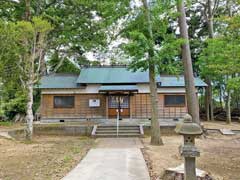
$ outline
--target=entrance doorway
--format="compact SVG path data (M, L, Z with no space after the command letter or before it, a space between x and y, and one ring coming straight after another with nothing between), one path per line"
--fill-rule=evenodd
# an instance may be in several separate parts
M129 118L130 116L130 99L128 95L112 95L108 96L108 114L109 118L117 118L118 111L120 111L120 118Z

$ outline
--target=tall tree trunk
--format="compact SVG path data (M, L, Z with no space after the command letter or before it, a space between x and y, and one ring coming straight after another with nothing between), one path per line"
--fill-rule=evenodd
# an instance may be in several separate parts
M31 16L31 12L30 8L31 6L30 5L30 1L32 0L25 0L25 19L26 21L30 21Z
M205 78L207 84L205 96L205 105L207 121L212 120L214 120L214 116L213 111L214 110L213 103L212 92L212 88L211 79L208 77ZM206 2L206 6L204 6L205 10L204 8L205 15L205 19L207 23L208 29L209 38L213 38L214 37L213 20L213 13L212 4L212 0L207 0Z
M151 47L148 53L149 55L149 76L151 104L151 144L154 145L162 145L163 143L162 138L161 140L160 125L158 119L158 98L156 80L155 67L155 63L153 58L154 54L154 44L152 31L152 27L150 13L148 5L147 0L142 0L145 14L145 16L148 26L148 31L151 43Z
M40 59L41 67L40 65L41 69L40 72L41 76L47 75L47 69L45 59L44 60L45 54L47 52L43 51L43 53L41 57L40 56L41 60Z
M226 94L227 92L225 99L225 103L226 117L226 121L229 125L231 122L231 92L228 88L226 91ZM226 77L226 81L228 81L230 77L227 75Z
M27 84L28 95L27 96L28 100L27 105L27 114L26 119L27 123L26 134L26 139L31 141L32 140L33 130L33 118L34 120L32 107L33 105L33 83L31 82Z
M209 90L210 94L210 97L209 95L210 101L210 117L211 121L214 121L214 109L213 98L212 91L213 93L212 86L211 84Z
M191 56L189 41L189 39L187 27L185 10L184 5L184 1L182 0L178 0L177 5L178 12L180 13L179 20L179 24L181 37L185 40L185 42L182 46L182 56L184 68L185 86L186 87L187 103L188 110L193 119L194 122L200 124L199 114L199 110L198 99L196 94L196 90L194 82L193 70Z
M229 125L231 122L231 94L230 90L227 90L226 104L226 108L227 122ZM232 9L232 0L227 0L227 4L226 4L227 6L228 16L231 17L233 16ZM229 79L228 75L227 77L227 81Z
M229 16L230 17L234 16L233 15L232 10L232 0L227 0L226 5L226 9Z
M208 87L205 88L205 109L206 113L205 111L206 116L206 120L209 121L210 121L210 104L209 99L210 101L209 94L209 84ZM206 82L208 85L207 81Z
M206 100L205 105L207 121L212 120L213 122L214 118L214 107L213 103L212 90L212 86L210 78L207 77L206 80L206 84L207 84L205 96L206 96L205 99Z
M32 82L34 71L34 62L32 62L30 67L29 79L27 83L26 82L27 96L27 106L26 119L27 123L26 132L26 140L32 141L33 129L33 119L34 119L32 107L33 107L33 89L34 83ZM25 15L24 17L25 21L30 21L31 19L31 9L30 11L31 5L31 0L25 0Z
M208 0L207 2L208 14L207 21L209 34L209 38L214 38L213 20L213 15L212 4L212 0ZM211 79L208 77L206 81L207 81L207 85L208 85L207 89L208 93L208 101L209 103L208 108L210 112L210 118L213 122L214 118L214 108L213 104L212 89Z
M221 108L223 108L222 95L222 90L220 85L219 92L219 99Z
M154 145L159 145L163 144L161 137L160 130L160 125L158 119L158 98L156 82L155 77L156 76L155 71L155 67L153 63L149 63L149 76L150 86L151 108L151 144Z
M235 104L235 108L239 109L239 99L238 96Z
M227 91L226 104L226 109L227 123L230 124L231 122L231 94L229 90Z
M214 38L214 34L213 21L213 15L212 4L212 0L208 0L207 4L208 12L207 22L208 26L209 36L210 38Z

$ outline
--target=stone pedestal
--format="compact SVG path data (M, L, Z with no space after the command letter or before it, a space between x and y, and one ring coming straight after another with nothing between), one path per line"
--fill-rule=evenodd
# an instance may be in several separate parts
M179 148L181 156L185 157L184 158L184 179L187 180L197 180L196 171L196 157L200 156L200 152L199 151L195 146L195 137L202 134L202 130L200 126L192 121L192 117L188 114L184 117L184 121L178 124L175 130L178 133L184 136L184 141L183 145Z

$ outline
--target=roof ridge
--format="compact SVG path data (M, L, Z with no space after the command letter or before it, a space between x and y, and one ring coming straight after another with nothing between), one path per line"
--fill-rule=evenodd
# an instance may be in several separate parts
M95 65L93 66L83 66L83 69L92 68L127 68L130 66L126 65Z
M173 75L169 74L159 74L162 78L162 76L165 77L163 76L167 77L171 77L184 76L183 74L177 75L175 75L171 74Z
M64 75L65 76L70 75L74 75L79 76L79 73L51 73L44 76L63 76Z

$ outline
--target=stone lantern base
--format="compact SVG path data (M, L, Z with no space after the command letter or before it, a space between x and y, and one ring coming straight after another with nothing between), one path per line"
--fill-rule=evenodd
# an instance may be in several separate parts
M163 175L163 180L184 180L184 164L181 164L180 166L173 168L168 168L165 172L164 177ZM196 168L196 170L197 180L213 180L208 173L202 170Z

